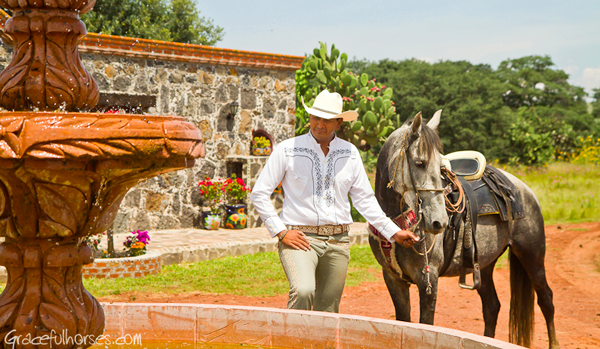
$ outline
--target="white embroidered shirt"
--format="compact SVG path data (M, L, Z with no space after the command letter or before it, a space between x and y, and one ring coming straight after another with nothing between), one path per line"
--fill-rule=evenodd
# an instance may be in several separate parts
M330 142L328 155L325 156L320 146L310 133L283 141L273 151L252 190L251 200L270 233L273 237L285 229L287 225L304 225L311 226L349 224L353 222L351 217L349 195L355 208L360 212L362 216L389 240L394 241L392 236L401 229L387 217L380 207L375 197L357 148L352 144L337 137ZM281 214L278 216L270 199L272 193L281 182L285 197Z

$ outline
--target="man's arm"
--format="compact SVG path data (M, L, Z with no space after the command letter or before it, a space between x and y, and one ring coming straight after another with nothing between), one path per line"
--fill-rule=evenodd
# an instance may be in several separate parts
M353 204L360 214L384 236L391 242L397 242L405 247L409 247L419 241L419 237L410 231L401 229L389 218L385 214L377 201L360 157L355 166L355 177L349 193Z
M272 238L287 229L285 225L278 216L276 211L271 201L271 195L275 189L283 179L285 174L285 155L281 145L273 151L268 159L257 180L252 189L250 198L256 210L268 229Z
M295 249L309 250L310 246L303 232L296 230L287 230L286 226L278 216L270 198L272 193L283 179L285 174L285 155L280 145L270 156L260 174L252 190L250 198L260 216L272 237L277 237L282 243Z

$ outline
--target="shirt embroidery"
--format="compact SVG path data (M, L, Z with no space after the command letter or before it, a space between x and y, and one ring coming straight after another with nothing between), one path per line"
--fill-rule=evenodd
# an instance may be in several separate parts
M328 163L325 180L326 194L326 204L329 208L333 204L334 198L333 193L332 186L334 175L335 162L337 157L341 157L343 155L349 155L352 151L349 149L338 149L328 154L329 158Z
M285 148L285 154L288 156L306 156L312 161L315 175L313 179L317 183L314 187L315 191L315 196L317 205L321 204L324 192L325 194L325 203L327 207L333 206L334 198L332 184L333 184L335 160L343 155L350 155L353 151L350 149L339 149L330 152L326 158L327 160L327 168L325 174L325 178L323 181L323 171L317 153L314 149L303 147L295 147L291 148Z

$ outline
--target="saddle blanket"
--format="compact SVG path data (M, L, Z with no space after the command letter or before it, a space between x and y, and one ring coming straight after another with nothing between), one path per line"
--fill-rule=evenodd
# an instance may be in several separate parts
M370 232L376 239L379 243L379 247L381 251L384 256L389 267L394 271L400 275L403 274L395 258L395 253L394 253L396 244L389 241L374 227L370 224L368 224L368 228ZM403 230L407 230L417 223L417 218L413 210L409 210L402 214L391 220L395 223Z

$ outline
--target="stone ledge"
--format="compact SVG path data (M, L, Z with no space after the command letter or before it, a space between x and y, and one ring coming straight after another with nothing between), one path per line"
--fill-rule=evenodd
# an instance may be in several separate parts
M350 315L295 310L241 306L188 304L102 303L106 318L104 337L113 338L138 335L142 341L184 341L196 343L259 343L264 346L271 346L291 348L399 348L403 349L416 348L447 349L522 349L522 347L495 339L457 330L428 325Z

